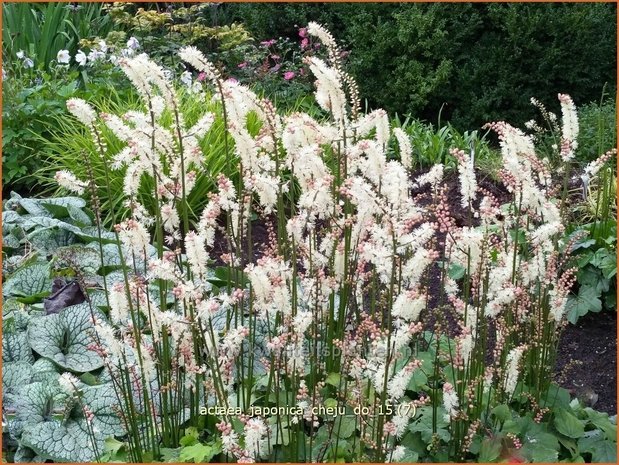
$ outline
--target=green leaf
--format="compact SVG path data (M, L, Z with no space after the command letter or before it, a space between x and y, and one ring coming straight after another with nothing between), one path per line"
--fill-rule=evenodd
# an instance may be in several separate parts
M341 377L339 373L329 373L324 383L334 386L334 387L339 388L340 384Z
M67 209L71 219L75 222L75 224L81 227L88 226L92 226L92 222L90 218L83 210L72 205L68 205Z
M451 279L458 280L464 277L466 270L463 266L455 263L451 263L448 270L448 275Z
M30 384L32 380L33 368L29 362L23 361L18 361L16 362L4 363L2 367L3 406L15 407L15 400L24 386Z
M33 246L33 247L43 255L52 255L58 248L65 247L75 242L75 235L71 232L63 229L51 228L40 228L28 234L27 239Z
M589 419L597 428L599 428L606 433L606 436L610 439L616 438L617 434L617 425L612 423L607 413L601 412L596 411L589 407L584 409Z
M46 295L51 289L50 267L48 263L35 262L17 270L7 279L3 286L3 295L8 296L29 297Z
M493 462L499 457L501 450L501 440L497 438L493 439L489 438L485 438L482 442L478 460L480 463L484 463Z
M409 431L421 433L422 440L426 443L430 443L434 433L433 426L432 407L423 407L418 409L417 410L417 421L413 421L409 426ZM446 411L442 406L437 409L437 427L436 432L440 439L447 442L451 439L451 435L446 429L449 424L445 419Z
M601 441L593 445L592 450L592 462L617 463L617 448L616 443L609 441Z
M567 309L567 318L572 324L576 323L579 317L584 315L590 311L595 312L601 311L602 307L602 303L600 299L601 292L591 285L581 285L578 296L576 297L571 296L568 298Z
M549 387L548 391L546 395L541 401L540 405L543 407L551 407L549 408L561 407L567 409L570 405L570 393L565 389L561 387L556 384L552 383Z
M583 436L584 432L584 424L573 415L563 408L555 409L554 425L561 434L571 438L579 438Z
M185 434L179 441L182 446L189 446L198 443L199 433L196 427L189 427L185 430Z
M336 420L334 426L334 433L340 438L346 439L352 436L356 429L357 425L357 417L348 415L346 416L339 416Z
M15 418L10 427L11 433L15 436L20 436L25 428L30 425L34 425L53 420L54 407L64 407L63 401L65 397L61 392L58 383L49 383L35 382L24 386L16 398L16 405Z
M198 443L193 445L184 447L181 449L179 458L181 462L188 462L199 463L210 462L212 458L216 455L221 452L221 448L218 449L215 445L207 445Z
M10 333L9 332L2 334L2 358L4 363L23 361L29 363L34 363L34 357L30 346L28 343L27 333L23 331Z
M167 463L174 462L178 462L180 459L180 452L181 448L160 448L161 458L162 461Z
M428 379L426 375L422 369L415 369L409 382L407 388L409 390L416 392L426 389L427 385Z
M582 437L578 439L578 448L581 453L592 453L593 449L596 444L605 440L605 435L600 429L596 429L591 431L586 431Z
M19 200L19 206L25 210L28 213L34 216L51 217L50 213L43 207L39 201L32 199L23 198Z
M558 458L559 444L557 438L552 434L540 432L533 434L531 430L526 436L526 438L521 449L522 454L529 460L536 462L557 462Z
M511 412L508 406L504 404L502 404L493 408L491 412L495 417L498 421L502 422L502 423L511 418Z
M72 268L82 270L91 275L96 273L101 268L101 259L99 250L89 246L80 244L74 244L66 247L62 247L57 250L55 254L59 262L63 265L71 266Z
M55 228L62 229L66 230L75 234L80 234L81 232L80 228L63 221L53 218L46 217L42 216L37 216L26 219L23 223L23 227L29 230L35 228L35 229L46 228Z
M32 381L35 382L43 382L49 384L53 382L57 381L59 374L55 363L47 358L38 358L32 366L33 370Z
M84 303L63 309L60 313L44 316L32 321L29 328L28 335L30 346L39 354L52 360L66 370L77 372L87 372L103 367L103 360L97 353L87 348L94 342L93 335L94 329L91 319L91 312L88 304Z
M25 429L22 435L22 443L43 457L59 462L91 462L96 458L92 440L94 441L99 451L103 452L105 447L105 439L110 436L119 435L124 433L121 421L114 407L118 403L113 389L109 384L104 386L86 387L82 389L82 404L87 406L94 415L92 421L92 435L89 428L89 424L82 408L73 408L69 418L62 422L54 420L35 424Z

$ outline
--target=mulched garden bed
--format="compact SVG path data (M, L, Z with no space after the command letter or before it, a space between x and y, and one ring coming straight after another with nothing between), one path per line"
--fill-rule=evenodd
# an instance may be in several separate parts
M561 336L558 352L556 372L560 378L560 384L582 400L589 406L612 415L617 414L617 316L616 312L605 311L600 313L589 313L579 319L576 325L568 324Z

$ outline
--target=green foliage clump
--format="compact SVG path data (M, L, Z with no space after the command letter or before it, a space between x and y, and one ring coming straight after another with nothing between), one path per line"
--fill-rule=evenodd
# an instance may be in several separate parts
M2 340L3 358L3 408L7 415L8 451L13 460L19 462L35 461L86 462L95 460L103 454L106 439L124 433L117 409L118 401L112 385L103 368L103 360L93 348L93 318L106 319L101 309L106 307L106 296L95 288L104 280L120 279L116 272L122 268L113 234L97 231L93 226L93 215L86 207L83 199L73 197L42 199L30 199L15 194L5 202L2 216L3 284ZM56 313L49 313L43 300L49 296L52 301L63 289L51 296L52 278L62 276L75 278L83 291L86 280L94 288L84 303L69 302ZM62 380L71 373L75 389L69 392Z
M337 32L350 52L350 72L358 78L362 97L370 106L435 121L439 112L461 130L476 128L489 121L500 119L523 125L529 113L529 98L535 96L544 101L555 101L557 91L568 93L580 104L598 99L606 82L611 92L616 86L616 4L416 4L334 4L314 5L238 4L222 5L231 21L242 21L255 37L268 38L282 36L297 37L295 26L317 21Z
M76 53L80 39L90 34L106 34L111 28L110 17L104 14L102 4L92 3L83 3L76 5L61 2L55 3L21 3L10 2L2 4L2 26L3 67L21 50L31 57L35 57L40 66L45 69L49 69L50 64L56 57L58 51L65 49L72 55Z
M86 98L96 101L115 101L130 100L131 90L119 83L123 73L109 64L99 67L98 73L93 77L86 71L71 70L64 66L56 66L49 71L19 68L15 74L8 74L3 83L3 105L2 112L3 134L2 144L3 162L2 178L4 197L12 190L35 193L40 191L34 173L41 165L46 153L45 141L51 139L58 122L67 118L66 100L75 97Z

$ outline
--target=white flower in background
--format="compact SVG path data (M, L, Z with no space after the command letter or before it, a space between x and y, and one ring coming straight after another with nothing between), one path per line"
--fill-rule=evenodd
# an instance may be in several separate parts
M88 55L88 60L92 63L102 59L105 58L105 54L101 51L97 50L92 50Z
M109 62L113 64L113 65L117 65L118 63L118 57L115 55L110 55L109 58Z
M414 361L410 363L398 372L389 380L387 388L388 388L388 394L390 399L399 399L403 397L406 389L412 377L414 372L417 367L419 362Z
M110 318L112 322L116 324L123 323L128 319L129 315L130 307L125 288L122 283L115 283L112 287L109 294L110 312Z
M188 87L190 87L193 81L193 79L191 74L189 71L185 71L181 74L180 81Z
M81 66L85 66L87 64L88 58L86 54L81 50L80 51L79 49L74 58L77 63Z
M129 39L127 42L127 47L132 50L135 50L139 48L140 46L138 39L132 36Z
M323 60L313 57L307 60L312 73L316 76L316 102L325 110L331 112L335 121L340 124L346 121L346 97L342 85L341 77L336 69L329 67Z
M139 256L143 256L145 252L150 244L150 238L148 232L142 224L134 220L129 219L116 226L119 237L122 243L129 252L130 253L134 253Z
M71 57L68 51L69 50L62 50L58 51L57 56L56 58L58 63L63 64L68 64L70 61Z
M106 53L108 49L108 47L105 41L104 40L100 40L98 46L99 44L99 49L101 52Z
M206 238L192 231L187 234L185 241L187 259L191 267L192 272L199 278L203 278L206 274L208 262L208 254L206 251L205 246Z
M392 311L392 315L397 318L402 318L407 321L417 321L421 312L426 307L426 300L425 296L417 296L415 292L405 291L400 294L396 299L393 305Z
M25 58L24 62L24 66L27 68L32 68L34 67L34 63L32 59L29 58Z
M21 50L16 53L16 57L19 59L23 59L25 58L25 54L23 50Z

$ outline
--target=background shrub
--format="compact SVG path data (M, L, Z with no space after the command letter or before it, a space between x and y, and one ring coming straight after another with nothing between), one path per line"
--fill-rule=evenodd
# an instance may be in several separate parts
M599 100L604 84L608 83L607 90L612 94L616 86L616 6L612 4L536 4L403 4L227 4L219 6L227 12L219 17L229 21L241 21L256 38L268 38L280 36L298 37L296 26L303 26L310 20L321 22L337 34L351 51L349 69L358 79L362 96L371 108L379 104L389 112L408 113L435 122L439 115L461 129L474 129L491 120L502 119L521 126L530 116L529 99L534 96L542 101L555 102L557 91L569 93L578 105Z

